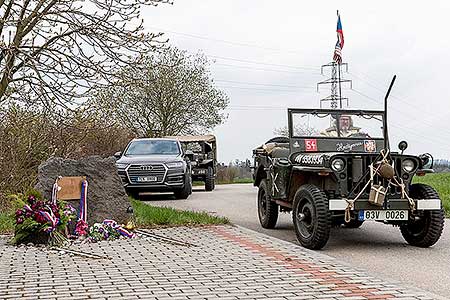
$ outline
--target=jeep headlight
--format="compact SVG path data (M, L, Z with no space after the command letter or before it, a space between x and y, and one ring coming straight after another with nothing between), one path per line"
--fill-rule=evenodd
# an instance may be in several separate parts
M413 160L409 159L406 159L402 161L402 167L404 171L409 173L413 171L415 167L415 164Z
M335 158L331 163L331 167L333 171L339 172L343 170L345 166L345 164L344 160L340 158Z
M119 169L125 169L127 168L129 164L123 163L116 163L116 167Z
M175 162L172 162L166 163L166 166L169 168L182 168L183 166L183 162L179 161Z

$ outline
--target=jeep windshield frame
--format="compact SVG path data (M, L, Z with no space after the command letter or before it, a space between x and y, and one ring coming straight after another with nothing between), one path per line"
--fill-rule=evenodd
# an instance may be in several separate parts
M300 152L374 152L378 151L384 147L385 137L385 133L383 127L385 115L385 111L369 110L351 110L329 109L302 109L288 108L288 127L291 153ZM323 119L322 123L329 122L329 128L315 128L314 126L298 129L294 123L295 119L303 118L303 116L310 116L314 117L318 120ZM372 123L371 136L366 132L360 130L361 128L353 126L352 118L356 118ZM341 119L347 118L347 124L343 124L346 135L343 134L341 128ZM353 134L348 128L354 129ZM374 136L373 132L377 133Z

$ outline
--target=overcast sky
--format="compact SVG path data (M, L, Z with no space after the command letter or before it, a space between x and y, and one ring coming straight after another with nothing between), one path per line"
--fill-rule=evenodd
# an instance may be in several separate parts
M383 109L383 98L393 75L398 75L392 91L389 106L389 127L392 145L397 145L401 139L409 142L408 154L430 152L436 158L450 158L450 83L449 79L450 33L450 1L328 1L202 0L174 0L174 4L148 8L143 12L146 30L150 32L162 31L170 39L169 43L190 52L201 51L212 59L211 71L216 84L226 92L230 99L227 121L212 132L218 137L219 161L226 162L236 159L251 158L253 149L272 137L275 128L287 125L287 107L310 108L319 108L319 99L330 95L329 87L323 86L316 92L317 82L327 79L330 74L320 75L320 66L331 62L336 38L336 9L340 11L345 43L343 50L343 61L348 63L350 69L343 77L353 80L353 90L344 89L343 95L350 98L350 108Z

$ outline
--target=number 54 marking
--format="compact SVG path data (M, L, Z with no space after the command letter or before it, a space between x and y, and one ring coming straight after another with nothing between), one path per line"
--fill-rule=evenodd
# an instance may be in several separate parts
M305 151L317 151L317 140L315 139L305 139Z

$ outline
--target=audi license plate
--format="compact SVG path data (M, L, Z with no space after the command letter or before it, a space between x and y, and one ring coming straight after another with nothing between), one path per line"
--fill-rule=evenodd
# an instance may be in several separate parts
M146 176L144 177L137 177L137 182L155 182L157 181L157 177L155 176Z
M408 210L360 210L359 213L358 219L361 221L367 220L386 221L397 221L408 220Z

